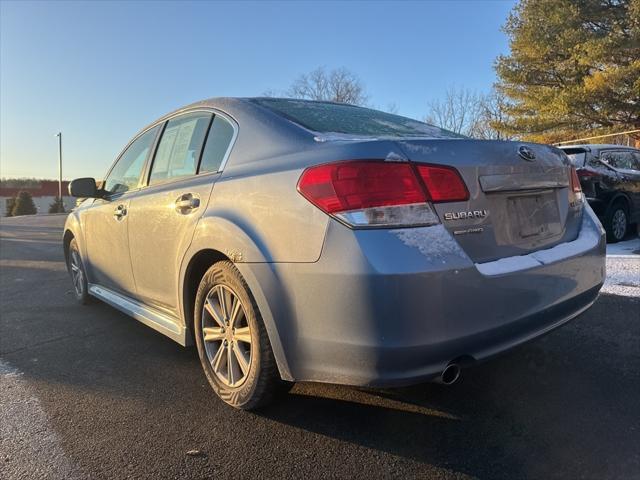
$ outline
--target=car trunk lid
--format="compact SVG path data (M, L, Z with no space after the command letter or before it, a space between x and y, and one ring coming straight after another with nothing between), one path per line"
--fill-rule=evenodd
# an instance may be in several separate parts
M486 262L510 256L521 255L575 239L578 233L581 216L581 206L570 186L571 166L565 155L559 150L549 146L516 142L465 140L403 140L398 143L410 161L452 166L459 171L469 190L469 200L462 202L436 203L434 207L445 227L474 262Z

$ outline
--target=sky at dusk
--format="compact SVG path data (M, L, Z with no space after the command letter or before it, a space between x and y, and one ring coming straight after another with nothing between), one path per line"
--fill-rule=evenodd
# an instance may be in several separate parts
M0 177L57 178L57 131L63 131L64 178L91 176L101 179L119 151L138 130L165 113L194 101L217 96L258 96L269 90L284 91L300 74L322 66L329 68L345 67L361 77L372 105L383 109L394 103L399 114L423 119L430 101L441 97L452 86L486 92L495 80L493 63L497 55L509 52L507 39L501 28L514 5L514 1L347 2L23 2L1 1L0 6Z

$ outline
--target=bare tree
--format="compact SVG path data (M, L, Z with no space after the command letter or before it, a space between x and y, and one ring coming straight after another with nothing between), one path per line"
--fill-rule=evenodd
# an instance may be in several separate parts
M290 97L298 98L329 101L359 105L365 105L368 99L362 82L355 74L344 68L333 69L328 71L325 67L320 67L308 73L303 74L294 81L287 93Z
M444 99L438 100L430 101L428 113L425 118L425 121L455 133L471 136L482 115L482 96L472 91L465 89L453 87L446 91Z
M490 93L485 95L466 89L453 87L446 91L444 99L432 101L429 105L429 111L424 121L445 129L474 138L485 139L507 139L511 138L496 128L505 119L507 102L504 96L493 88Z
M510 140L515 138L515 136L507 133L500 129L500 125L504 125L510 117L507 112L508 101L504 94L497 89L493 88L490 93L482 97L480 118L473 129L470 136L481 139Z

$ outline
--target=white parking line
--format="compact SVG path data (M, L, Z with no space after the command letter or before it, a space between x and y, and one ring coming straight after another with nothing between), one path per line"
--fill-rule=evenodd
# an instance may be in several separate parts
M51 429L47 415L43 409L38 398L32 392L22 373L4 361L0 359L0 477L4 479L46 478L73 479L83 477L66 457L55 432Z

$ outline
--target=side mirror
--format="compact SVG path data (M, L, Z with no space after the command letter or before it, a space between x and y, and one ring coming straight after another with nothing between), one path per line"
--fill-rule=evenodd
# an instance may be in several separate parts
M70 182L69 187L69 192L71 196L79 198L98 198L100 195L94 178L80 178L74 180Z

